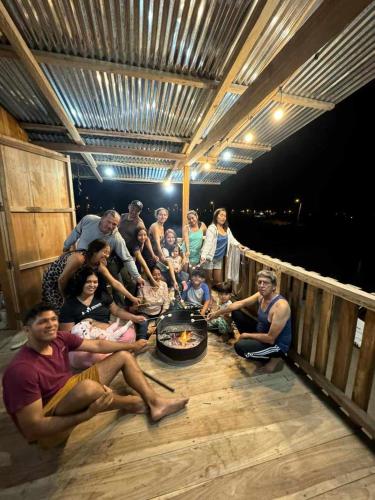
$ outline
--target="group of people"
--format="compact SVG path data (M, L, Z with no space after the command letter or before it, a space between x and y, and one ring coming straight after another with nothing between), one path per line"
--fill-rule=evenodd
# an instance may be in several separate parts
M107 210L102 216L88 215L81 220L64 242L63 254L50 265L43 278L42 291L43 303L37 305L26 314L24 322L28 340L11 362L3 376L3 391L5 406L22 434L30 441L64 435L75 425L92 417L99 412L115 408L134 413L148 412L154 421L181 409L188 403L186 398L165 399L158 395L147 382L134 356L147 348L149 320L159 316L169 309L172 289L185 301L194 304L208 320L209 328L222 335L230 333L233 321L241 333L234 350L242 357L263 362L266 372L275 370L283 354L287 353L291 340L290 311L287 301L276 292L276 277L272 271L265 270L258 273L258 292L245 300L233 302L231 284L223 280L223 261L233 245L245 249L234 237L228 226L226 210L221 208L214 211L213 222L207 228L193 209L187 213L187 223L183 228L183 244L179 245L175 231L164 227L169 215L166 208L158 208L155 213L156 221L147 230L140 216L143 205L138 199L129 203L128 212L120 216L115 210ZM114 394L108 386L119 371L139 396L121 396ZM240 310L258 302L258 319L256 323ZM216 307L212 307L211 288L217 291L219 302ZM71 365L85 370L73 376ZM118 319L111 324L111 317Z

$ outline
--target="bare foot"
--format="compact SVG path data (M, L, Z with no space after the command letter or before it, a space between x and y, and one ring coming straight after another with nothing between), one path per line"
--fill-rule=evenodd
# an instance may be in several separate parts
M158 397L156 401L152 404L150 404L151 419L156 422L168 415L172 414L179 411L185 407L189 400L188 398L181 398L169 399Z
M283 366L283 360L280 358L271 358L263 367L256 370L259 374L263 373L264 374L269 374L277 372L282 370Z
M127 413L138 414L144 414L149 412L148 406L144 402L139 396L127 395L129 396L120 396L122 400L118 401L117 400L116 396L114 402L117 408L121 408L121 410Z

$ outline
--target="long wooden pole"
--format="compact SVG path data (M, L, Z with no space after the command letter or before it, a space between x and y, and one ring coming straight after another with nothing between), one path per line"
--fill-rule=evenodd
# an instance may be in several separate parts
M183 168L183 178L182 201L182 228L187 222L187 213L189 209L190 186L190 169L189 165L185 164Z

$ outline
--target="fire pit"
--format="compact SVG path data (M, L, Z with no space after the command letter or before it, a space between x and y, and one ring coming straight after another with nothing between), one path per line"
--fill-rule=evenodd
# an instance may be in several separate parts
M157 335L156 352L160 359L171 364L181 365L194 363L199 361L205 356L207 349L207 321L194 309L170 309L164 318L160 320L157 326Z

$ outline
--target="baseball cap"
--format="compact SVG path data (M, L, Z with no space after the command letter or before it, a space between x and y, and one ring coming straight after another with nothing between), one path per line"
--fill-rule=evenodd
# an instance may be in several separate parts
M137 200L134 200L130 202L130 205L137 207L140 210L144 209L143 208L143 203L141 201Z

